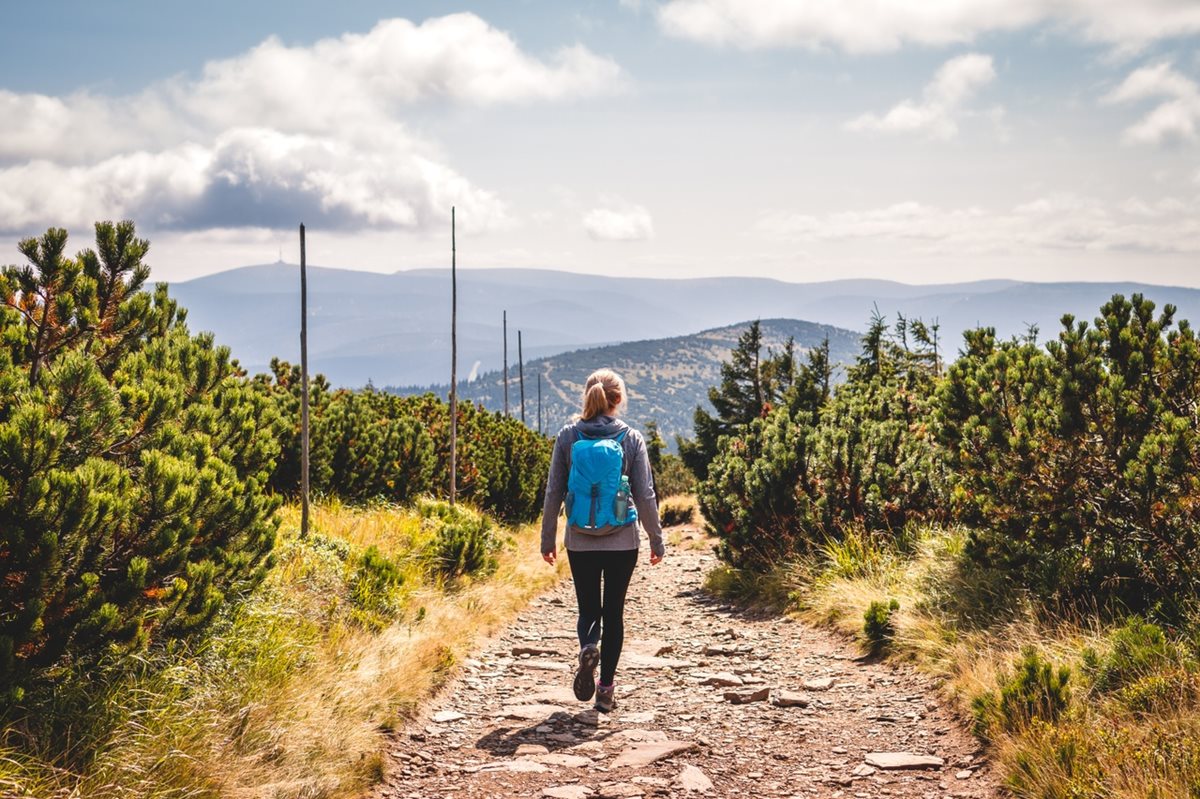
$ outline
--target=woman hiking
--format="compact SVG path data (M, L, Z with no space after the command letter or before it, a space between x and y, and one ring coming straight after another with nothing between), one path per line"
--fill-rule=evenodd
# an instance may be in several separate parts
M579 614L577 630L581 648L573 686L575 696L583 702L595 697L595 709L606 714L615 708L614 678L624 638L623 615L627 590L638 559L640 543L639 520L650 541L650 565L658 565L665 553L647 448L641 434L616 417L628 398L623 380L609 368L593 372L586 382L580 419L562 428L556 438L549 471L541 533L541 555L551 566L556 562L558 514L565 501L567 517L565 544L576 592ZM597 665L600 669L599 680L594 679Z

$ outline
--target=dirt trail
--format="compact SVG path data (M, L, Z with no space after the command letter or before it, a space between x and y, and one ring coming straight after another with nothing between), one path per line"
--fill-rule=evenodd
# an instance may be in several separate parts
M789 619L748 614L702 593L703 571L716 564L711 555L676 547L661 566L650 568L643 557L630 588L625 651L617 678L618 710L605 717L573 699L570 688L576 646L573 590L568 580L534 602L504 636L492 640L419 720L395 737L379 799L554 797L562 799L656 797L992 797L1000 795L979 746L941 702L931 681L907 668L859 660L845 640ZM873 752L929 756L928 766L894 769Z

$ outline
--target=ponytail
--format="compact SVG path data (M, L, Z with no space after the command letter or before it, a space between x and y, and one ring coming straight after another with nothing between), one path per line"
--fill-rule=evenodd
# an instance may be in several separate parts
M612 369L599 369L588 378L585 388L580 419L589 420L619 408L625 402L626 394L624 381Z

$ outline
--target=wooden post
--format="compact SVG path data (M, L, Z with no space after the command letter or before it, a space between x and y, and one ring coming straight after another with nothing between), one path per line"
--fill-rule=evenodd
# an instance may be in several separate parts
M523 424L526 422L525 407L525 393L523 375L523 361L522 338L522 333L518 329L518 349L519 371L521 420Z
M538 410L537 414L538 424L538 433L543 434L542 396L541 385L541 374L539 369L537 376L537 394Z
M451 505L455 505L457 488L456 479L457 455L457 344L456 340L457 306L456 271L455 210L452 206L452 315L451 348L452 352L451 365L451 382L449 399L450 407L450 460L449 501Z
M300 248L301 322L300 328L301 374L301 480L302 503L301 537L307 537L309 530L310 504L310 479L309 475L310 455L309 382L308 370L306 249L305 225L299 224Z
M503 313L503 402L504 414L507 419L510 415L509 408L509 383L507 353L507 313L505 309Z

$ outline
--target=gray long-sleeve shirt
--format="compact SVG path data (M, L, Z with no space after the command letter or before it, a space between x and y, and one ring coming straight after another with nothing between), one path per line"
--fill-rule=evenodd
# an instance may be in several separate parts
M618 550L635 550L640 548L639 526L646 530L652 552L661 557L665 552L651 470L645 442L641 434L620 420L610 416L603 415L564 426L558 433L553 451L545 496L541 533L541 550L543 554L556 551L558 519L567 490L572 445L577 439L576 430L592 438L616 436L622 430L629 430L622 442L627 473L630 481L630 490L638 515L638 521L627 525L607 527L596 531L585 531L568 523L565 536L566 549L575 551Z

